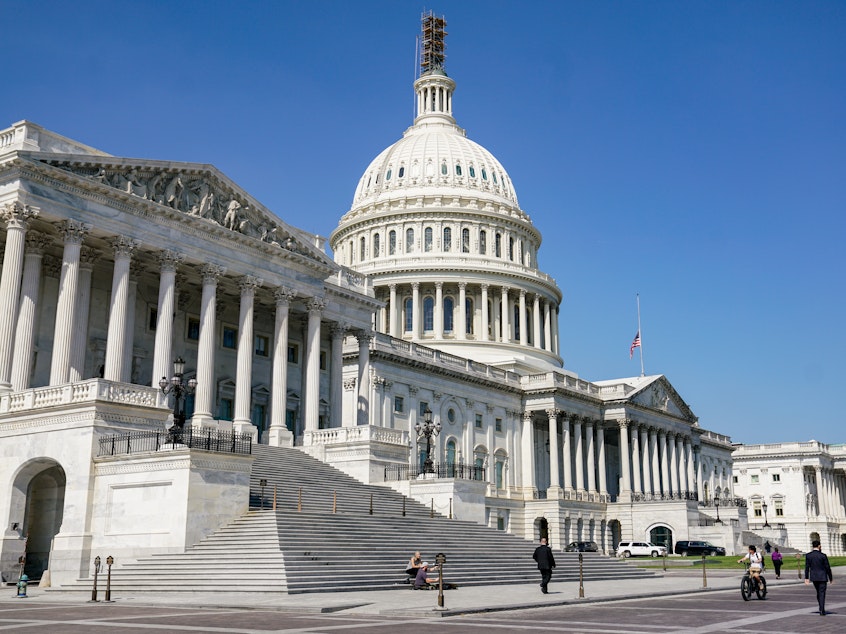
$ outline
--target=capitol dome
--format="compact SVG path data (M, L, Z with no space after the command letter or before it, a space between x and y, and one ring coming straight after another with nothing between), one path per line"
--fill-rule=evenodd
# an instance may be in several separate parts
M468 138L453 116L453 96L456 85L440 64L429 64L413 85L417 98L417 116L402 138L377 155L361 176L349 209L329 238L335 261L369 277L377 295L386 305L377 313L375 329L392 337L418 342L481 362L527 372L561 368L557 325L561 292L553 279L539 270L536 259L542 236L519 205L514 185L502 164L488 150Z

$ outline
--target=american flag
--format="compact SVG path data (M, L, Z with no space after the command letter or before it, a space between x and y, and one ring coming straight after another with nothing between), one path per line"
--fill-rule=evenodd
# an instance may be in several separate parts
M634 349L641 346L641 339L640 334L638 330L634 338L630 347L630 359L633 357Z

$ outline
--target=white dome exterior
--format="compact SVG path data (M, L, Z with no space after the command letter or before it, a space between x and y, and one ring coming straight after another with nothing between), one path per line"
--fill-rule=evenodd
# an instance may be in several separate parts
M369 165L358 183L350 210L342 218L329 240L336 261L370 277L377 297L386 303L385 309L377 312L375 330L389 335L435 347L473 360L528 373L560 368L557 322L561 293L553 279L537 268L537 254L542 237L519 205L516 190L505 168L487 149L467 138L464 130L457 125L452 114L452 100L455 84L440 68L423 74L415 83L418 116L402 138L381 152Z

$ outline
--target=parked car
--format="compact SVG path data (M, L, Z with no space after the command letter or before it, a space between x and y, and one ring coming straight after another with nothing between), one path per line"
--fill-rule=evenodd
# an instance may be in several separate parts
M633 556L642 556L661 557L665 555L667 551L666 547L657 545L647 542L640 542L629 541L625 542L620 542L617 548L617 555L626 558Z
M565 547L565 552L598 552L598 546L595 542L591 541L576 541L572 542Z
M726 550L722 547L716 546L706 541L677 541L674 548L674 553L683 556L705 554L711 556L722 556L726 555Z

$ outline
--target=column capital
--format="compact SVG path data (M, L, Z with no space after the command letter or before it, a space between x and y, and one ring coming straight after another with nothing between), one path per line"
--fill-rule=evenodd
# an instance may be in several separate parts
M442 289L443 287L443 281L436 281L435 284L436 289Z
M238 281L238 285L242 295L247 294L253 294L257 288L263 286L263 279L253 276L248 275L241 277Z
M157 253L156 258L160 265L161 272L175 272L178 265L184 261L184 255L180 253L170 250L165 250Z
M357 330L354 334L360 345L367 343L368 344L374 338L374 334L372 332L364 330Z
M315 314L319 316L325 308L326 304L325 298L321 297L313 297L308 299L306 303L307 308L310 316Z
M140 241L124 236L118 236L109 241L116 258L121 257L130 258L139 245Z
M558 417L562 414L562 411L558 409L552 408L553 409L549 409L545 410L547 415L550 420L554 419L557 421Z
M82 245L80 253L80 268L91 270L96 262L101 256L101 252L90 247Z
M420 286L420 283L415 281L416 282L412 282L411 285L413 290L419 290Z
M390 291L395 293L398 285L395 283L392 283L388 285Z
M210 263L204 265L201 269L201 274L204 285L208 284L212 284L216 285L219 279L225 272L225 267Z
M626 429L632 424L632 420L627 418L622 418L624 419L618 419L617 423L620 429Z
M31 231L27 233L25 241L25 254L43 255L46 248L50 245L52 241L50 237L42 233Z
M533 418L533 412L531 411L523 411L522 414L523 420L526 422L531 422Z
M40 213L39 209L25 205L17 201L4 205L0 212L0 219L6 222L8 227L16 227L26 229L30 220L37 217Z
M75 220L69 219L63 222L57 227L60 233L62 234L64 242L68 244L81 244L85 236L89 233L91 226Z
M465 290L467 286L467 282L463 281L458 282L458 284L459 290Z
M296 296L296 292L291 288L283 286L279 286L274 289L273 293L277 306L285 306L290 305L290 303Z
M519 294L519 295L521 299L525 298L527 294L525 290L526 289L520 289Z
M343 337L347 330L348 330L348 326L345 324L337 322L333 322L329 328L330 337L332 338Z
M489 288L489 284L485 283L481 283L483 284L480 284L480 287L483 292L487 292Z

